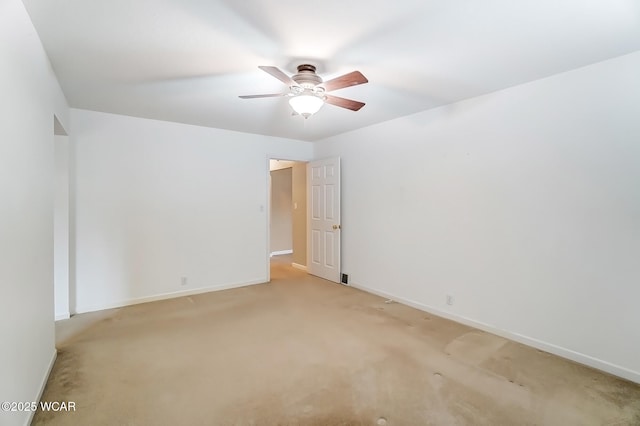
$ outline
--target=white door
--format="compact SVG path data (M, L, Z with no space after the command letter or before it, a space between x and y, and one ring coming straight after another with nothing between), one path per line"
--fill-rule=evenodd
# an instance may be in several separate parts
M308 254L307 269L309 273L335 282L340 282L340 236L341 232L340 219L340 160L338 157L310 162L307 166L308 222Z

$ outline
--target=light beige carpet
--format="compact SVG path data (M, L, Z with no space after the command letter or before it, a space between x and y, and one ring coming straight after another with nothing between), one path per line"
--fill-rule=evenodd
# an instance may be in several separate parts
M59 355L44 394L43 401L75 401L76 412L38 412L33 423L37 425L557 425L640 425L640 386L548 354L432 315L347 287L314 278L280 263L273 268L272 283L82 315L58 324Z

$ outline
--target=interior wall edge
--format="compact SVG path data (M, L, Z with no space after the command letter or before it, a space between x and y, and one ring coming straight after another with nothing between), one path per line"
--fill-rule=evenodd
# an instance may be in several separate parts
M42 378L39 388L35 397L32 401L40 401L55 363L57 356L57 350L54 348L48 365ZM26 418L25 426L31 425L33 418L35 414L35 411L30 411L27 420Z
M68 319L70 318L70 312L66 312L58 314L55 317L55 321L58 321Z

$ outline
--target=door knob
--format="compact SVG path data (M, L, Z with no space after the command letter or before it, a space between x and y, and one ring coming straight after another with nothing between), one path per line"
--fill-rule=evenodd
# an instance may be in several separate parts
M334 230L341 229L341 226L339 225L333 225L332 227Z

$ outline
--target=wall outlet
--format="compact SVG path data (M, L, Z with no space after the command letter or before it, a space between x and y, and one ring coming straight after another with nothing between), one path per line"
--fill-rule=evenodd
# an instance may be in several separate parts
M343 274L345 273L341 274L341 283L346 284L348 284L348 274Z
M181 277L181 286L186 286L188 284L188 280L187 277Z
M449 305L453 305L454 303L454 296L450 294L447 294L446 297L446 304Z

